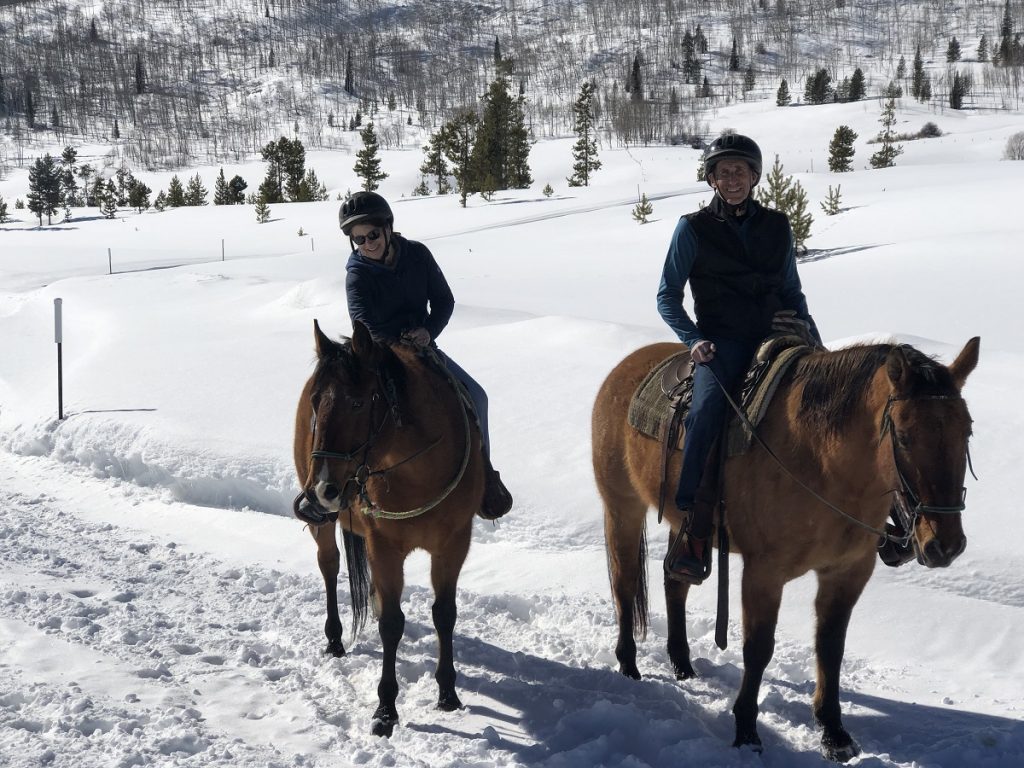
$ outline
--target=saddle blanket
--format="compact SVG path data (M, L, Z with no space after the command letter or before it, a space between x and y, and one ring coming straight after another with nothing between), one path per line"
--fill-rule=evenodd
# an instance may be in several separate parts
M786 340L794 337L772 337L763 343L745 377L741 405L749 421L755 428L761 422L782 379L796 361L813 350L803 343L786 346ZM689 404L689 398L672 400L663 389L662 379L671 366L678 366L684 357L688 359L689 352L684 350L667 358L654 367L639 384L631 399L628 411L628 423L644 435L657 439L662 439L672 417L675 403L685 412ZM753 434L730 408L727 432L727 452L729 456L743 455L753 442ZM681 450L684 430L680 430L680 436L673 449ZM692 389L692 373L688 383Z

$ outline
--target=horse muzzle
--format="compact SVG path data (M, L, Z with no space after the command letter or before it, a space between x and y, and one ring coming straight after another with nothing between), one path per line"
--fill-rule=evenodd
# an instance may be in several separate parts
M945 541L939 537L933 537L922 545L915 535L913 541L918 563L930 568L941 568L948 567L965 551L967 542L966 536L962 534L958 537L954 538L950 541Z
M296 496L293 502L293 514L300 520L315 527L337 519L337 513L330 511L323 506L312 489L307 489Z

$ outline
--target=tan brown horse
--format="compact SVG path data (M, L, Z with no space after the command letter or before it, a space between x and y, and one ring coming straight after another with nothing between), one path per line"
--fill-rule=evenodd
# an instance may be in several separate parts
M294 458L302 491L295 503L295 515L310 523L327 597L327 654L345 655L336 591L340 557L335 526L342 526L353 609L353 636L363 624L371 592L383 649L383 667L378 689L379 704L372 718L371 732L389 736L398 720L396 659L405 621L400 602L404 584L404 561L411 551L422 548L431 556L431 578L435 596L432 615L438 639L438 661L435 677L439 687L438 709L451 711L462 707L456 691L453 652L457 581L469 548L474 515L480 508L484 484L479 430L468 416L452 379L411 346L377 344L362 325L356 322L351 340L338 343L328 339L314 322L318 363L300 396L296 419Z
M775 630L784 584L812 570L817 576L815 652L818 672L812 712L822 729L822 752L831 759L845 761L859 752L840 720L839 675L850 614L873 570L880 531L894 502L907 512L918 561L930 567L948 566L967 545L960 522L971 420L960 390L979 359L979 338L973 338L948 368L908 346L870 345L810 353L787 374L757 432L782 465L757 443L747 454L726 460L723 470L727 529L734 549L742 555L743 679L734 707L737 746L761 747L756 727L758 689L773 652ZM593 413L593 460L598 488L604 504L606 546L618 626L617 658L622 673L639 680L635 641L647 631L645 522L648 508L657 504L660 478L660 444L627 424L627 411L634 389L656 364L682 348L677 343L646 346L625 358L609 375L598 394ZM668 652L678 679L694 677L686 633L685 612L688 584L666 579ZM682 523L678 512L672 509L665 513L673 536ZM669 478L678 478L680 457L678 450L669 469ZM667 497L674 498L674 480Z

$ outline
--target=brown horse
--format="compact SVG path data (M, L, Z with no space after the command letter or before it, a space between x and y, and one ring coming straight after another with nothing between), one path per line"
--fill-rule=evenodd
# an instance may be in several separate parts
M765 669L773 654L776 622L784 584L812 570L817 576L815 651L817 656L817 679L812 710L822 730L822 752L831 759L845 761L859 752L840 720L839 675L850 614L874 568L880 531L894 503L905 512L918 560L928 567L946 567L966 548L961 523L968 442L972 422L960 390L979 359L979 338L972 338L948 368L908 346L883 344L809 353L787 373L757 433L778 457L778 462L757 441L747 454L726 459L722 472L726 525L733 547L742 555L743 679L733 708L736 724L735 745L761 749L756 727L758 689ZM682 347L664 342L644 347L625 358L608 376L598 394L593 413L593 464L604 507L607 556L618 623L616 654L622 674L638 679L635 641L647 632L646 541L645 524L647 509L658 504L661 454L660 442L640 434L627 423L627 409L635 388L654 366ZM669 652L677 679L693 677L684 614L689 584L665 579ZM675 509L666 512L671 540L683 522ZM680 453L674 452L668 477L679 477Z
M404 584L403 561L415 548L427 551L431 558L431 578L436 600L431 608L439 646L435 678L439 687L438 708L449 712L462 706L456 691L453 652L457 581L469 548L474 515L480 508L484 485L480 432L467 414L455 382L440 365L430 364L423 353L405 344L377 344L357 321L352 338L339 344L326 337L314 321L318 365L301 393L296 418L294 457L302 492L294 503L296 516L310 523L327 597L327 654L345 655L336 591L340 556L335 525L342 526L353 611L353 637L363 624L371 593L383 649L383 667L378 690L379 704L372 718L372 734L390 736L398 720L395 660L405 621L400 602Z

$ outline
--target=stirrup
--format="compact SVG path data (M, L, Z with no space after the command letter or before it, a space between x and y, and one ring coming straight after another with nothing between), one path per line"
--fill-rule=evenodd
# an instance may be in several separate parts
M509 512L513 504L513 499L510 493L501 480L498 471L491 469L486 473L484 494L481 506L477 513L480 518L487 520L496 520Z
M698 585L708 578L711 572L711 538L703 539L704 547L702 556L698 556L694 553L691 539L686 529L681 529L670 546L663 563L664 572L667 579Z

